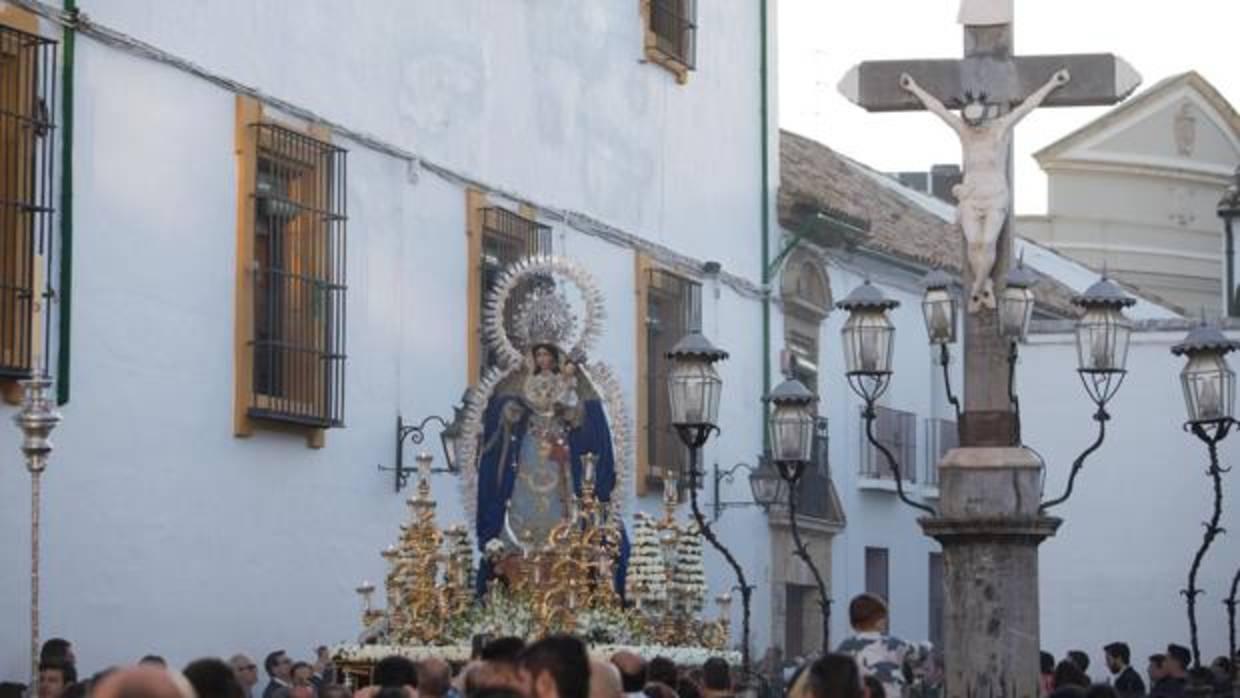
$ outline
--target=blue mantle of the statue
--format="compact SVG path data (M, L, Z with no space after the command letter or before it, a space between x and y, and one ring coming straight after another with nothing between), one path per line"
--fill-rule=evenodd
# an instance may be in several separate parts
M517 470L514 466L521 452L519 448L486 447L498 439L507 438L517 444L526 437L531 412L519 396L495 396L485 410L483 422L484 443L478 466L476 539L480 550L484 551L488 542L502 535L507 511L516 483ZM581 455L588 454L595 455L595 493L600 502L609 502L616 484L615 463L610 429L599 399L587 399L582 402L583 413L580 425L567 433L574 494L580 496L582 471ZM622 523L622 534L620 558L615 581L617 590L623 595L630 545ZM514 402L521 406L520 417L508 427L508 434L502 434L504 407ZM476 584L479 595L484 593L491 574L490 564L483 555Z

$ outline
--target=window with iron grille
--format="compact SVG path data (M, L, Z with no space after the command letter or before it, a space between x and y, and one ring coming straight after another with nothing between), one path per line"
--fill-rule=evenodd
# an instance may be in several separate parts
M687 484L687 451L672 426L670 400L666 378L671 364L665 356L692 328L700 330L701 296L700 284L661 269L649 269L646 281L646 392L647 438L646 443L647 485L661 486L665 473L675 473L682 487Z
M883 407L875 407L876 417L874 428L875 439L890 451L901 471L902 479L907 483L916 483L918 470L916 435L917 418L915 414ZM894 475L883 453L868 442L863 428L861 436L862 442L860 472L861 477L880 479L894 479Z
M499 207L488 207L481 210L482 231L481 260L481 297L477 299L480 308L484 308L487 297L506 268L528 257L552 254L552 230L549 226ZM481 374L496 364L497 359L478 329L478 337ZM505 326L510 326L519 303L509 303L506 311ZM530 289L518 287L515 292L517 298Z
M324 428L343 426L345 350L346 236L346 150L272 123L253 124L257 146L253 232L253 355L252 400L247 413L252 417Z
M646 0L647 15L648 48L659 55L650 57L661 62L663 58L686 71L695 68L697 19L696 0Z
M27 378L34 370L32 351L34 327L33 312L36 295L47 293L47 285L40 283L38 271L50 272L50 265L37 270L36 263L40 260L49 265L53 214L52 198L54 166L53 122L56 69L56 43L48 39L0 24L0 378Z
M947 452L959 446L957 423L953 420L937 418L925 419L926 442L926 465L924 482L929 485L937 486L939 481L938 465Z

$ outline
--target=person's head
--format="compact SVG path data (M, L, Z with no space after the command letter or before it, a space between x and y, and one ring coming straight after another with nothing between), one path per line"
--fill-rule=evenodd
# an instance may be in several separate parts
M374 694L373 698L410 698L412 694L412 690L406 686L387 686L381 688Z
M43 644L40 651L40 662L51 661L56 661L68 664L76 664L76 658L71 643L66 639L57 637L46 640Z
M516 637L503 637L487 642L480 650L480 659L489 662L499 661L514 664L518 663L522 652L525 650L526 644L523 639Z
M1088 688L1090 681L1088 677L1082 669L1073 661L1069 659L1064 659L1058 663L1054 672L1053 687L1057 689L1066 686L1077 686L1081 688Z
M138 666L147 666L159 669L167 669L167 662L162 656L151 654L149 654L142 657L138 662Z
M384 688L418 688L417 667L412 660L401 656L391 655L381 659L376 663L372 672L372 679L374 684Z
M589 698L589 661L585 646L579 639L566 635L552 635L535 642L522 653L520 662L522 675L527 686L529 698Z
M1112 642L1104 647L1105 659L1108 670L1113 674L1118 674L1124 670L1130 663L1131 655L1129 646L1125 643L1121 642Z
M609 662L598 659L591 658L589 664L589 698L622 698L623 690L620 672L614 665Z
M1044 675L1050 675L1054 673L1055 667L1055 662L1054 657L1051 653L1044 651L1040 651L1040 673Z
M694 678L689 676L681 676L676 687L677 698L705 698L707 694L707 689L705 689L701 683Z
M644 687L642 692L645 698L678 698L674 689L666 684L652 681Z
M21 683L6 681L0 682L0 698L24 698L26 691L26 685Z
M1187 668L1191 663L1191 654L1188 648L1173 643L1168 645L1166 653L1167 658L1164 664L1168 676L1175 678L1187 677Z
M106 676L91 692L92 698L194 698L194 690L185 677L178 673L152 667L138 667L118 670Z
M229 662L235 674L238 681L247 692L251 688L257 684L258 680L257 666L249 656L242 654L236 654L230 658Z
M545 371L549 371L555 373L559 373L559 354L558 350L554 345L548 344L539 344L534 346L533 350L533 354L535 366L535 373L541 373Z
M628 651L619 651L612 655L610 659L611 663L616 666L620 674L624 693L629 694L640 693L646 682L647 674L645 661L638 654Z
M1148 659L1147 673L1152 683L1156 682L1165 677L1166 673L1166 655L1160 653L1151 655Z
M475 698L480 695L497 691L512 691L523 693L525 688L517 662L498 661L480 661L467 669L464 677L463 688L466 698Z
M702 668L702 678L705 688L710 691L721 692L731 692L733 688L731 672L731 668L726 660L720 657L711 657L704 664Z
M291 677L291 672L292 660L289 658L284 650L276 650L268 654L264 661L264 668L267 674L272 678L288 682Z
M75 668L73 664L60 660L46 660L40 662L38 674L38 698L60 698L66 688L77 681Z
M451 666L441 658L429 658L419 663L417 668L419 698L441 698L450 690L452 675Z
M1233 669L1233 663L1227 656L1218 656L1213 661L1210 666L1217 679L1226 679L1231 676Z
M182 673L193 687L197 698L244 698L245 692L232 666L216 658L204 658L193 661L185 667Z
M849 617L852 628L858 632L886 632L888 615L887 605L881 597L868 593L863 593L853 598L849 606Z
M857 662L850 656L837 653L829 653L813 662L807 672L806 686L808 695L813 698L863 698L864 688Z
M314 672L312 665L303 661L299 661L292 664L290 671L290 683L296 687L304 687L312 685L312 679Z
M1067 654L1067 658L1077 665L1083 672L1087 672L1090 662L1088 654L1081 650L1069 650Z
M863 688L866 698L886 698L886 691L882 683L874 675L868 675L863 678Z
M647 664L647 682L664 684L670 688L675 686L679 679L679 673L675 664L671 659L661 656L656 656Z

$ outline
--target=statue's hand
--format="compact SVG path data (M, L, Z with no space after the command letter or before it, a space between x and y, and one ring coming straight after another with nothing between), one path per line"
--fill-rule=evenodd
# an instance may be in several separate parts
M914 79L907 73L901 73L899 80L900 87L905 90L911 92L917 85Z
M1061 69L1052 76L1052 81L1055 85L1060 86L1066 85L1071 79L1071 75L1068 69Z

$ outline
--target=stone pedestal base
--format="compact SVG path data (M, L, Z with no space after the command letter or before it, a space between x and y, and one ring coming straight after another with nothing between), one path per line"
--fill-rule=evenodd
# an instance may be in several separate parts
M1056 532L1061 520L1039 515L1041 463L1031 452L1020 448L961 448L949 452L940 465L940 516L920 520L924 533L942 544L945 573L944 646L946 695L951 698L1036 698L1039 694L1039 662L1038 544Z

